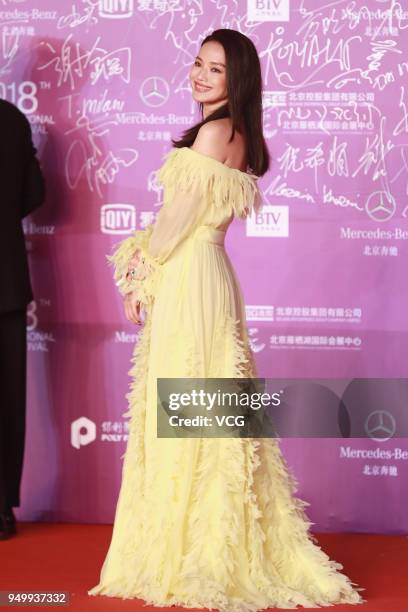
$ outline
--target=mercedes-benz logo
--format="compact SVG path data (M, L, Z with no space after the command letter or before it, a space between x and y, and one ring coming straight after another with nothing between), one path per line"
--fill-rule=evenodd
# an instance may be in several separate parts
M383 222L392 218L396 210L396 204L395 200L391 194L384 191L376 191L370 195L366 202L365 209L369 217L376 221Z
M365 422L365 429L367 436L376 441L383 442L388 440L396 433L396 424L395 419L390 412L382 410L377 410L368 415Z
M167 81L160 77L154 76L145 79L140 88L140 96L145 105L151 107L158 107L164 105L169 98L170 90Z

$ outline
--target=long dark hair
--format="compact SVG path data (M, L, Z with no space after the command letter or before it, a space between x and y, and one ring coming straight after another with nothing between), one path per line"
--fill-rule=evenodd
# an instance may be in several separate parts
M226 58L227 91L228 101L200 122L183 132L182 138L177 141L172 139L173 146L178 148L192 145L201 126L207 122L226 117L230 117L232 121L232 131L229 142L233 139L235 133L243 124L247 138L248 165L256 175L261 176L268 171L270 163L270 155L263 135L262 124L262 78L259 57L254 43L246 36L234 29L216 29L202 41L201 46L210 41L217 41L223 46ZM203 117L203 104L199 103L201 117Z

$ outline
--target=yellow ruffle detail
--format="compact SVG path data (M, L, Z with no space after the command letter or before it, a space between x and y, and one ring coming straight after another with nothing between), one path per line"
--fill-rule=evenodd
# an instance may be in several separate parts
M107 259L114 267L114 279L119 290L123 296L130 292L136 291L139 300L142 304L147 305L153 303L160 272L161 266L148 252L148 245L150 237L154 227L154 222L142 230L137 230L130 236L114 246L115 252L111 255L106 255ZM130 260L134 257L137 252L141 253L138 264L135 266L136 278L130 281L126 279Z
M145 428L152 320L148 318L145 327L139 332L129 372L132 380L127 398L130 408L121 416L129 418L129 440L123 468L126 491L119 500L112 547L99 583L88 591L88 595L103 595L125 599L142 598L146 605L161 607L203 608L223 612L256 612L271 608L284 609L317 608L341 604L360 604L365 602L359 592L365 590L339 571L344 567L325 553L309 529L313 524L304 512L309 503L297 497L298 483L281 452L279 439L196 439L171 440L171 460L168 478L163 479L166 442L157 438L149 439L149 445L155 445L156 459L153 463L146 451ZM212 357L208 372L193 337L175 328L167 348L169 356L183 354L183 376L190 378L207 376L250 377L256 373L251 360L249 339L246 332L235 318L227 314L215 327L214 334L222 348ZM187 507L183 506L184 477L191 479ZM147 481L146 465L151 465Z
M170 149L164 157L165 161L157 173L157 180L165 186L164 205L170 202L177 191L195 189L217 207L223 207L229 215L233 211L235 216L244 218L254 210L259 213L263 205L262 196L257 181L259 177L227 166L221 162L209 156L205 155L187 147Z

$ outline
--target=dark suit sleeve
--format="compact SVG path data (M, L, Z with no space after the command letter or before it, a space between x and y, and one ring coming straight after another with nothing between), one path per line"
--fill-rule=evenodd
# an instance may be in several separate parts
M26 117L22 113L24 126L23 133L23 153L24 172L21 208L21 218L23 218L39 207L43 202L45 198L45 184L44 179L39 162L36 156L37 151L33 144L30 124Z

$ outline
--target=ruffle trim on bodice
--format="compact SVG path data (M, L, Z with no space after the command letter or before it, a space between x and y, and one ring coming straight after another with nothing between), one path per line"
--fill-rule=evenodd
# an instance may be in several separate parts
M233 214L243 219L254 210L258 213L263 203L256 176L230 167L215 159L186 147L169 150L165 157L165 161L157 173L158 180L165 186L163 207L171 207L175 197L182 192L198 194L198 204L204 208L214 206L225 211L225 215L229 217ZM122 296L135 291L140 302L146 307L152 305L161 276L162 266L159 256L153 257L149 252L149 242L156 223L153 223L142 230L138 230L118 244L114 245L115 253L107 256L108 262L114 266L114 279ZM133 269L133 277L127 277L130 264ZM174 210L169 218L174 220ZM185 204L181 199L181 205Z
M257 181L259 177L230 167L211 157L198 152L188 147L172 149L164 155L165 162L157 172L157 180L164 185L165 189L163 206L171 202L174 194L180 190L196 190L208 199L208 204L212 203L217 207L224 207L228 215L233 211L235 216L244 218L254 210L259 212L263 204L262 196Z

